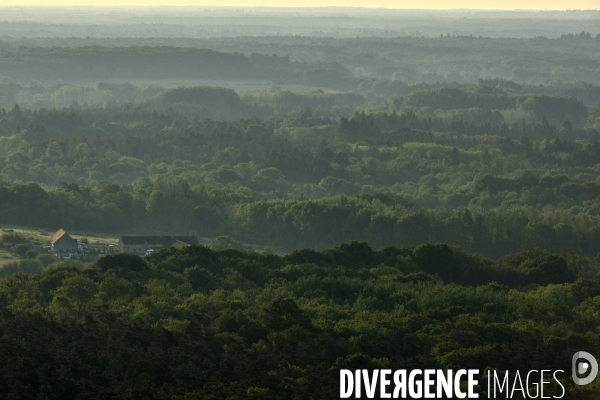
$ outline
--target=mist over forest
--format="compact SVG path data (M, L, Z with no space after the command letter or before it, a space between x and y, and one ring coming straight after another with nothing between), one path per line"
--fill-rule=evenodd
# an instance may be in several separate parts
M544 393L567 399L598 399L600 379L581 387L571 380L571 356L579 350L600 356L600 11L440 11L343 8L50 8L0 7L0 397L14 399L339 399L340 369L480 369L479 394L488 397L487 378L492 373L536 370L562 371ZM126 238L186 237L194 240L132 254L123 246ZM83 246L70 253L58 249L55 232L62 228ZM536 385L523 380L522 384L534 393ZM511 398L529 398L523 389Z

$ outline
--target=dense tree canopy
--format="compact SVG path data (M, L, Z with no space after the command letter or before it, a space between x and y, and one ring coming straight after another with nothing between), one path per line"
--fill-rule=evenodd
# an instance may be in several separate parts
M516 253L495 262L443 244L426 244L415 247L386 247L375 252L365 243L351 242L319 252L306 249L283 256L192 246L181 249L165 249L143 259L134 255L119 254L105 257L83 269L56 266L40 274L16 274L0 281L0 302L5 312L0 318L2 369L0 384L5 396L16 399L61 398L195 399L200 398L337 398L339 368L378 368L424 366L435 368L478 368L482 370L569 369L572 353L582 349L599 354L597 308L600 289L599 278L575 280L583 264L600 265L582 256L535 251ZM594 399L599 386L574 387L569 374L559 376L568 393L565 399ZM558 384L546 390L560 395ZM486 393L485 383L477 391Z

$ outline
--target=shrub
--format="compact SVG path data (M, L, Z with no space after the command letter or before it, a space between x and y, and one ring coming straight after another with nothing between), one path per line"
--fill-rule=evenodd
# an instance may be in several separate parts
M31 250L30 246L26 244L17 244L12 247L11 250L12 253L21 257L24 257L27 252Z
M58 261L58 260L54 255L48 254L41 254L37 256L36 259L41 262L44 268L46 268L48 265Z
M8 232L1 235L0 238L3 244L8 245L12 245L26 242L26 238L14 232Z
M23 260L19 261L19 272L30 273L38 273L43 272L43 267L41 262L37 260L25 259L27 260Z

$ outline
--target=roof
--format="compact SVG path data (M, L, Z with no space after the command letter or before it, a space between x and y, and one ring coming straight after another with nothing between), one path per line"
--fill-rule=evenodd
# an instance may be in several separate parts
M66 235L70 240L71 238L65 230L61 228L51 237L50 242L52 244L56 243L59 239Z
M170 246L172 247L181 248L189 246L189 244L187 243L185 243L179 240L177 240Z
M121 236L121 242L125 245L142 245L146 244L151 245L161 245L165 247L168 247L179 241L185 244L198 244L196 236Z

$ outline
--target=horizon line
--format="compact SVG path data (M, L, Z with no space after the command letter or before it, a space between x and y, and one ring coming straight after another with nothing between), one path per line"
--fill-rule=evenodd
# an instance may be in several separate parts
M161 8L182 9L186 8L201 9L277 9L285 10L300 9L342 9L365 10L383 10L406 11L467 11L490 12L600 12L600 8L559 8L547 8L543 9L527 8L498 9L486 8L405 8L385 7L379 6L375 7L361 6L337 6L333 5L317 6L274 6L250 5L246 6L220 5L101 5L63 5L31 4L10 4L4 5L0 4L0 8L13 8L64 9L92 8L103 9L156 9Z

